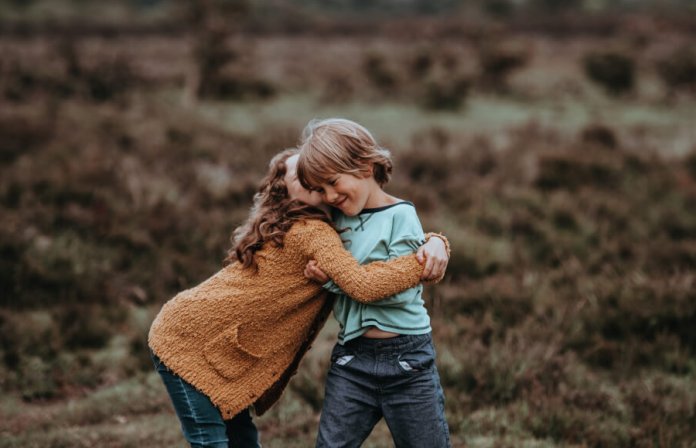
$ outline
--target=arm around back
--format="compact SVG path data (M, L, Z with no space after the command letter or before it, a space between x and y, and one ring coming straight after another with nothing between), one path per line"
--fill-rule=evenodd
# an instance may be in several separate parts
M379 261L361 265L344 247L338 234L329 224L316 220L309 220L295 225L286 236L286 245L291 246L302 254L307 260L312 259L316 260L320 269L328 275L341 289L345 293L355 300L364 303L374 302L394 295L400 292L413 287L419 283L423 268L417 261L415 254L406 255L387 261Z

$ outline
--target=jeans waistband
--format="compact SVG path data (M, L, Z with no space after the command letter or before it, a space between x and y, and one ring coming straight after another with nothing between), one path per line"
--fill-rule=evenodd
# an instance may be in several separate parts
M344 346L354 350L367 351L387 351L400 350L406 348L419 346L432 340L431 333L417 335L402 335L390 338L381 339L377 338L358 337L345 343Z

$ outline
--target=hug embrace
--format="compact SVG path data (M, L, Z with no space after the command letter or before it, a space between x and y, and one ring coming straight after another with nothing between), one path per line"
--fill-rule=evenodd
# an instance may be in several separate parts
M337 118L310 122L304 130L299 149L287 149L274 157L254 199L247 223L235 230L225 268L193 288L181 292L165 304L150 328L149 345L156 370L160 374L179 418L184 436L192 447L261 447L260 439L249 410L261 415L269 409L279 398L332 309L340 328L337 342L332 351L316 443L316 447L359 447L382 417L386 420L396 447L431 448L450 447L443 392L435 363L430 322L422 297L423 283L440 281L450 256L447 240L440 234L424 234L413 204L383 191L392 174L391 153L380 147L367 129L353 121Z

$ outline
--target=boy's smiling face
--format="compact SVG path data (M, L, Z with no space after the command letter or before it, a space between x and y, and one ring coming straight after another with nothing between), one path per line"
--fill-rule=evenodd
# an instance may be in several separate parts
M360 213L364 209L373 207L372 203L376 192L381 190L371 173L366 173L365 177L359 177L352 174L338 173L328 176L327 180L315 189L321 194L322 199L326 204L338 209L344 214L348 216L354 216Z

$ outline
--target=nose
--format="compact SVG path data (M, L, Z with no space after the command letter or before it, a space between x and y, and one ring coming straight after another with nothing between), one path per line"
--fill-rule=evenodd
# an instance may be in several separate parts
M338 194L336 193L334 189L329 187L330 188L324 188L323 197L324 202L331 204L335 202L338 198Z

